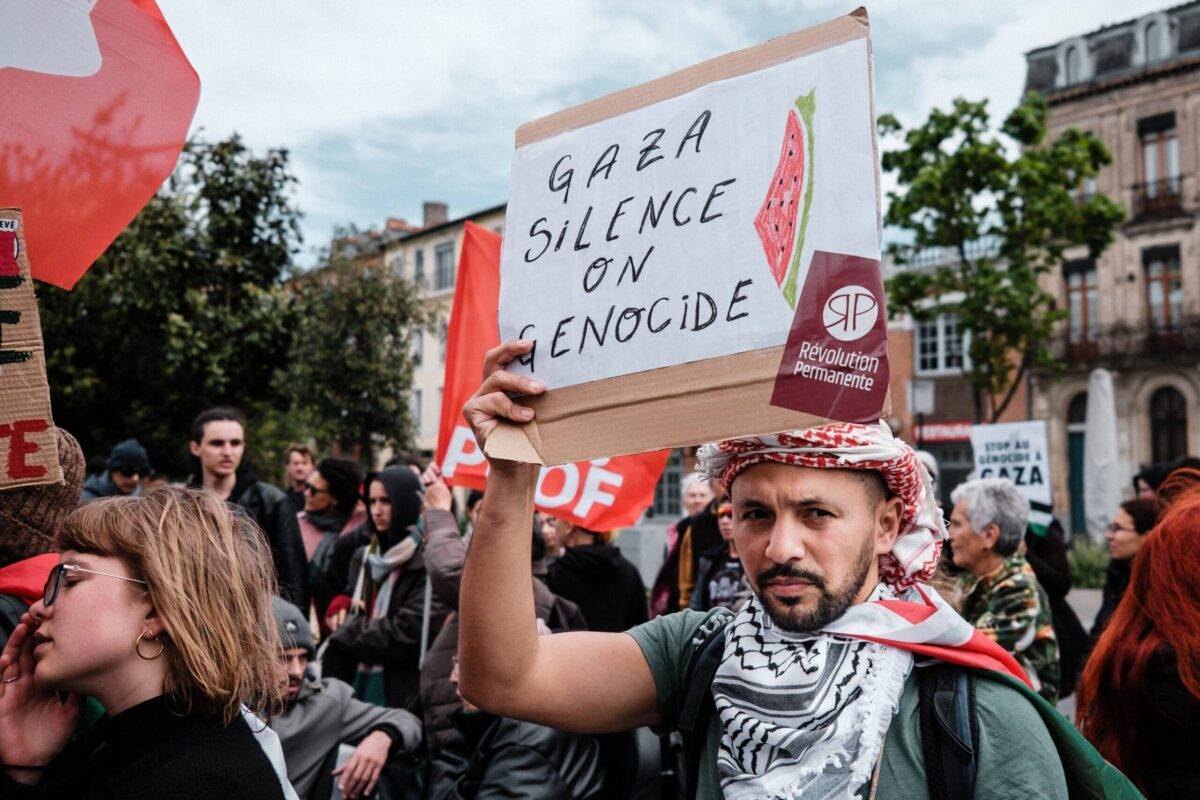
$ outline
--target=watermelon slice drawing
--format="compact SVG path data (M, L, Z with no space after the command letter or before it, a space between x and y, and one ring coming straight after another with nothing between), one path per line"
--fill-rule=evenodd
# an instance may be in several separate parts
M796 100L794 106L788 113L780 157L767 196L755 219L755 227L761 241L773 276L789 305L794 309L797 302L798 276L813 192L813 122L815 107L815 89Z

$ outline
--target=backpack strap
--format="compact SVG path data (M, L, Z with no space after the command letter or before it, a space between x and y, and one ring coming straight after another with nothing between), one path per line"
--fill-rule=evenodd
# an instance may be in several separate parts
M971 800L974 794L979 740L978 722L975 698L975 679L971 670L939 661L928 666L918 667L920 725L927 781L931 800Z
M686 800L692 800L696 797L700 762L708 736L708 730L715 708L715 702L711 689L715 674L720 665L724 653L725 631L733 615L724 615L714 619L700 631L684 675L684 684L686 691L679 715L678 728L683 738L685 774L680 776L682 797Z

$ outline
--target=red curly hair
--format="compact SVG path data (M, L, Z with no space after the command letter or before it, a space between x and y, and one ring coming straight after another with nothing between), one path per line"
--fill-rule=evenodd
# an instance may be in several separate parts
M1146 539L1134 559L1130 584L1088 661L1078 688L1078 720L1081 730L1105 757L1141 787L1152 766L1141 744L1146 732L1138 730L1138 723L1147 701L1147 673L1152 657L1175 654L1179 677L1189 693L1200 699L1200 584L1196 579L1200 566L1200 494L1190 492L1178 497Z

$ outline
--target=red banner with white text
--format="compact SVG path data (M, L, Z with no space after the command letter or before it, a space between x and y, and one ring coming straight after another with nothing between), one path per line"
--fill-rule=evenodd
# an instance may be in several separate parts
M0 38L0 207L21 207L33 278L70 289L150 199L174 169L199 98L200 81L154 0L20 0L1 4Z
M462 407L480 385L485 352L499 343L497 314L499 296L501 236L491 231L467 221L464 236L447 336L445 372L437 454L447 484L478 489L485 488L487 461L461 414ZM653 500L655 488L670 453L669 449L638 455L596 459L542 469L534 502L539 511L568 520L589 530L602 531L633 525Z

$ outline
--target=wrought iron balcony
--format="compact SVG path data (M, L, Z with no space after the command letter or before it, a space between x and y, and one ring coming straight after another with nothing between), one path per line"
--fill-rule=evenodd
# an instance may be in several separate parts
M1062 329L1054 335L1051 345L1055 357L1066 362L1069 368L1088 368L1099 366L1126 368L1142 365L1170 363L1185 359L1190 363L1195 363L1196 356L1200 354L1200 316L1182 318L1165 328L1140 325L1116 324L1092 330L1087 333Z
M1132 187L1133 197L1133 221L1138 221L1175 216L1183 213L1182 196L1182 180L1179 175L1161 180L1137 184Z

